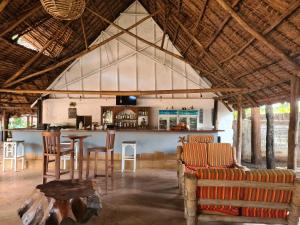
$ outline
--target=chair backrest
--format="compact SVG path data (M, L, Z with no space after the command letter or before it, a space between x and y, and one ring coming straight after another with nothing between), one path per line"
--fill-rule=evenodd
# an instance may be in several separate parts
M44 153L47 154L59 154L60 152L60 135L61 135L60 131L47 131L42 133L43 141L43 145Z
M208 162L208 166L210 167L223 168L227 168L231 167L235 164L234 149L229 143L208 143L207 146Z
M205 167L207 167L207 144L205 143L187 143L183 145L183 160L186 166Z
M108 150L112 150L114 149L115 135L115 130L107 130L106 139L106 149Z
M188 143L212 143L214 140L214 136L210 135L188 135Z

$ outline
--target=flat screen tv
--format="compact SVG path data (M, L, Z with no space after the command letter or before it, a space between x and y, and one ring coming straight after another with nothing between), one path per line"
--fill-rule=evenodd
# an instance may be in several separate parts
M116 105L136 105L137 99L137 97L135 96L116 96Z

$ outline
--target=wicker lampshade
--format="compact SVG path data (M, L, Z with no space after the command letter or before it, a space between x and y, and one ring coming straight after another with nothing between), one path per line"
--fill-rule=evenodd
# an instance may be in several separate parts
M74 20L80 17L84 11L86 4L85 0L40 0L46 12L53 16L54 18L62 20Z

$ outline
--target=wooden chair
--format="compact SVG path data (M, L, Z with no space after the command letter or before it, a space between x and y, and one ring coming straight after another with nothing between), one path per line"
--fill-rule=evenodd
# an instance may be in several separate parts
M104 146L102 146L90 148L87 149L87 168L86 177L88 180L89 176L90 154L91 152L95 152L95 156L94 173L94 177L100 176L102 176L97 174L97 153L105 153L105 176L106 190L106 194L108 190L108 171L109 167L111 170L111 174L110 174L112 185L113 185L114 162L114 147L115 135L115 131L113 130L109 130L107 131L106 140L106 145ZM110 164L109 163L108 154L111 153Z
M44 132L42 133L43 141L43 183L47 183L47 177L55 177L56 181L60 179L60 175L65 174L70 172L71 174L71 179L73 179L74 175L74 147L72 143L68 146L61 146L60 141L60 137L61 133L58 131L51 131L49 132ZM67 170L61 171L60 166L60 157L66 155L70 155L71 161L70 159L71 165L71 171ZM48 169L48 165L51 161L55 163L55 173L53 174L49 173ZM51 160L50 157L55 157Z

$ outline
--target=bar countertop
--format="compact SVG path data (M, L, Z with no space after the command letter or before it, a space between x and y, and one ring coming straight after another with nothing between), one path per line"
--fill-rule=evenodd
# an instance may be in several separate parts
M213 133L224 132L224 130L205 129L206 130L166 130L148 129L116 129L117 132L142 132L161 133ZM61 129L61 132L106 132L106 130L87 130L69 129ZM41 132L45 130L31 129L26 129L8 129L4 131L19 132Z

